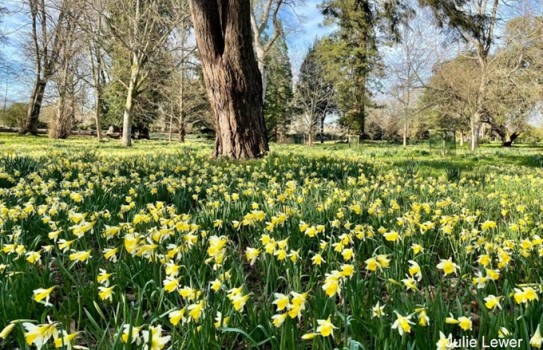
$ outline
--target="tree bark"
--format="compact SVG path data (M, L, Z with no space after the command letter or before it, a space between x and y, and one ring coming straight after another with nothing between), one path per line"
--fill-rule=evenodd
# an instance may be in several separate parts
M122 145L129 147L132 146L132 113L134 89L134 85L131 80L127 93L126 98L123 115L123 120L122 141Z
M33 135L37 135L38 131L39 117L47 81L37 78L33 88L31 97L31 101L29 105L27 114L28 116L27 121L25 127L21 130L21 134L25 134L29 133Z
M206 88L215 117L217 127L214 157L224 157L236 159L247 159L261 157L269 151L263 115L262 82L260 73L253 49L250 18L250 0L191 0L190 5L196 38L201 58Z
M132 62L131 75L127 92L123 116L123 127L122 144L128 147L132 146L132 116L133 100L136 93L139 74L139 65L137 59L133 56Z
M520 133L516 132L514 132L509 136L507 140L503 141L502 142L502 146L505 147L512 147L513 142L520 136Z
M184 121L181 123L180 123L178 131L178 139L180 143L184 143L185 141L186 132L185 125Z
M479 135L481 126L480 115L479 113L476 113L472 116L470 125L471 129L471 151L473 152L475 151L479 144Z
M320 143L323 144L324 142L324 119L326 118L322 117L321 116L320 123L321 121L320 130Z
M98 90L100 89L96 89L95 92L96 103L95 104L95 118L96 132L96 136L99 142L102 138L101 127L101 120L102 100L102 95L101 91Z
M403 147L407 147L407 136L408 130L407 119L406 117L404 121L403 132Z

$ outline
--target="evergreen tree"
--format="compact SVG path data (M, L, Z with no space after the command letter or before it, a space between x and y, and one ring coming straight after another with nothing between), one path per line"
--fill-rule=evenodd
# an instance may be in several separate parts
M288 48L284 36L281 36L275 43L267 56L268 78L268 83L264 107L264 112L268 134L268 139L276 141L281 141L286 133L291 121L291 105L293 96L292 85L292 76L291 64L288 55Z
M163 82L171 78L173 67L171 55L163 48L155 52L149 58L150 62L145 80L134 94L132 111L133 117L132 121L133 127L132 134L138 133L138 138L148 138L150 125L159 117L161 108L165 98L162 86ZM126 86L130 78L131 71L130 62L131 57L130 52L121 45L115 45L110 54L112 67L111 68L112 73L117 79L111 81L105 88L104 101L106 113L104 123L118 127L123 124L123 113L125 108L126 92Z
M312 146L316 130L320 123L322 133L325 118L331 113L335 111L334 96L334 89L332 83L326 74L325 67L320 57L319 52L322 48L318 41L310 49L305 57L300 69L299 80L296 85L295 96L294 100L295 106L300 113L308 136L308 144Z
M398 24L412 12L403 0L393 0L380 2L369 0L326 0L322 6L327 23L337 25L338 29L332 36L324 41L323 57L325 61L328 74L333 79L337 91L336 100L341 113L340 123L363 136L367 110L371 103L370 83L374 77L380 76L382 72L382 63L378 48L381 41L392 40L399 40Z

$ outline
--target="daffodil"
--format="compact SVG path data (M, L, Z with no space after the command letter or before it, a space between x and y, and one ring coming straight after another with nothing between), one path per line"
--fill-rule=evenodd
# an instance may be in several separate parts
M110 287L103 286L99 286L98 288L99 292L99 298L102 300L107 300L112 301L113 291L114 286Z
M162 330L161 326L150 326L148 331L146 330L142 331L143 345L143 350L159 350L163 349L170 340L171 336L162 336Z
M26 331L24 335L27 345L35 345L38 350L52 337L57 335L58 331L56 327L56 323L41 324L37 325L27 322L22 323L22 324Z
M13 329L16 325L16 323L12 322L10 323L0 331L0 339L7 339L7 338Z
M75 252L69 255L69 259L72 261L81 262L86 262L91 256L91 250L86 250L88 251L81 251Z
M185 314L186 310L187 309L183 308L180 310L175 310L171 312L168 314L170 322L172 325L177 326L177 324L181 321L186 322Z
M440 338L436 344L437 348L437 350L450 350L455 348L455 347L452 341L452 335L447 336L446 337L444 333L440 331Z
M535 348L539 349L542 347L543 341L543 340L540 329L540 325L538 325L535 332L530 340L530 345Z
M48 301L50 300L50 296L55 287L55 286L46 289L40 288L33 291L34 296L33 297L36 302L41 303L46 306L54 306Z
M490 295L484 298L485 302L485 306L487 309L494 310L497 308L501 309L500 299L503 297L499 297L492 295Z
M280 293L274 293L275 300L272 303L276 305L277 311L282 311L286 309L290 301L288 296L284 294Z
M324 337L333 336L333 330L338 328L331 323L331 317L329 317L325 320L317 320L318 326L316 330L317 333Z
M410 333L412 328L411 325L415 324L410 320L412 316L413 315L404 316L400 315L397 311L394 311L396 315L396 319L391 328L393 329L397 329L401 337L404 333Z
M374 318L375 317L380 318L384 316L386 316L386 315L385 311L384 313L385 305L382 305L382 307L378 301L376 305L372 307L372 316L370 317Z
M448 260L441 259L440 263L437 266L438 269L443 270L445 276L450 275L448 274L456 273L459 267L452 260L452 258L446 259Z

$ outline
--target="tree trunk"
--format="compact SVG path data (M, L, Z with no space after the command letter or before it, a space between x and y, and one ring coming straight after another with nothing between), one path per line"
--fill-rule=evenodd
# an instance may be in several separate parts
M133 99L133 95L134 87L132 81L131 81L128 89L124 108L123 119L122 141L122 145L129 147L132 146L132 115Z
M260 157L267 153L268 149L263 111L262 90L262 80L253 49L251 33L250 12L250 0L190 0L190 7L198 46L201 58L207 92L214 112L217 130L214 157L226 157L236 159L246 159Z
M323 144L324 142L324 119L326 118L322 117L321 118L321 123L320 127L321 125L320 132L320 143Z
M403 147L407 147L407 137L408 129L407 116L404 121L403 132Z
M178 138L180 143L184 143L185 141L186 131L185 127L185 123L184 121L179 124L178 134Z
M477 112L472 116L470 124L471 130L471 151L474 152L478 146L479 144L479 136L481 125L481 117L479 113Z
M184 107L185 109L185 77L184 75L185 73L183 69L181 71L180 94L180 102L179 100L180 105L179 126L178 135L179 133L179 142L184 144L185 140L185 136L186 132L185 127L186 123L185 112ZM184 39L182 45L184 46ZM183 65L184 67L184 63L183 61Z
M459 134L460 140L460 147L462 148L464 145L464 134L463 130L460 130L459 132L460 136Z
M102 138L101 127L101 120L102 100L102 95L100 91L99 93L99 89L96 89L95 92L96 103L95 104L95 118L96 132L96 136L99 142Z
M102 68L102 61L98 49L94 50L96 53L96 63L91 62L91 71L93 78L94 91L95 101L95 106L94 115L96 130L96 136L99 142L102 138L101 121L101 114L103 106L103 95L102 82L100 77ZM89 50L90 54L93 55L93 50Z
M170 105L170 116L169 125L168 138L168 142L172 142L173 128L173 118L174 110L173 105Z
M65 62L62 69L59 85L59 98L57 102L57 112L54 120L50 122L49 127L49 136L52 138L57 138L62 139L68 137L64 131L64 127L66 116L66 104L68 77L68 66L67 62Z
M36 136L38 132L38 128L40 112L45 90L46 86L46 80L41 79L37 78L33 89L31 97L31 101L28 107L27 115L27 119L25 127L21 130L20 134L25 134L29 133Z
M503 141L502 142L502 146L505 147L512 147L513 142L520 136L520 133L516 132L514 132L509 136L507 140Z
M262 87L262 101L265 101L267 85L267 69L266 65L265 58L266 55L264 51L259 45L255 44L255 51L256 51L258 67L261 75Z
M133 101L137 87L137 82L139 75L139 66L137 60L133 56L132 63L131 75L129 84L124 108L123 119L123 127L122 144L128 147L132 146L132 115Z

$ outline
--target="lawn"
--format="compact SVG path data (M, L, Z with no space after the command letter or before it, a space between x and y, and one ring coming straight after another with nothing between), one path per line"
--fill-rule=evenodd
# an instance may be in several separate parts
M243 162L211 161L211 143L192 141L183 145L161 141L138 141L128 150L112 139L101 143L87 137L62 141L2 134L0 138L0 332L0 349L52 348L127 349L431 349L450 349L454 339L472 338L479 346L492 340L521 340L518 350L540 347L543 316L543 149L536 146L503 149L488 145L473 154L461 148L447 158L423 144L406 148L394 145L372 144L357 145L325 144L310 148L299 145L273 145L270 154L262 160Z

